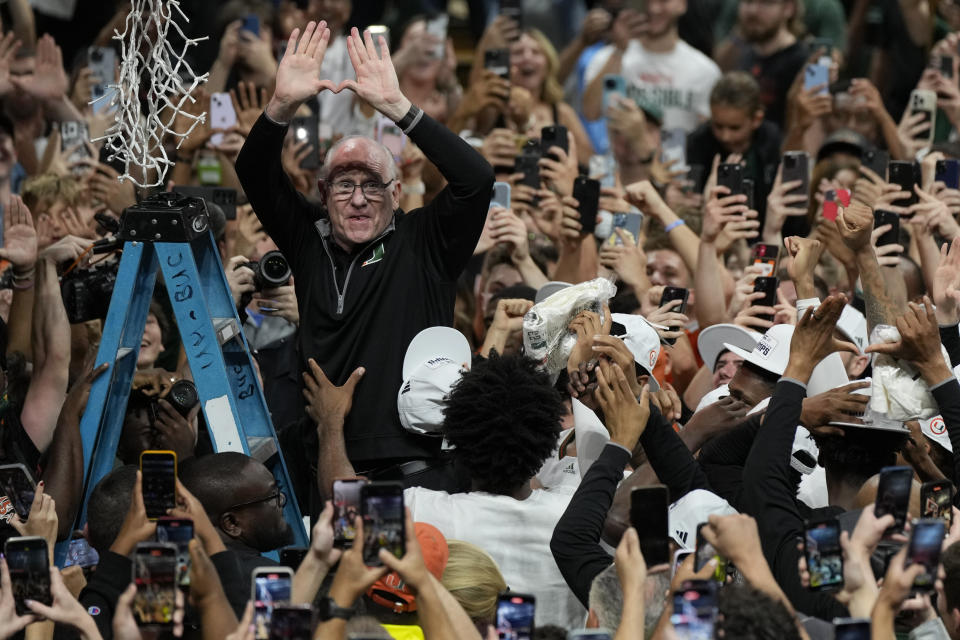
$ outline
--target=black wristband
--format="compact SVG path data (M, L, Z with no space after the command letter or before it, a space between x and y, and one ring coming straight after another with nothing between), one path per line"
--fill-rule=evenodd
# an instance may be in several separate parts
M411 104L411 106L407 113L396 123L406 136L410 131L419 121L423 114L422 110L415 105Z

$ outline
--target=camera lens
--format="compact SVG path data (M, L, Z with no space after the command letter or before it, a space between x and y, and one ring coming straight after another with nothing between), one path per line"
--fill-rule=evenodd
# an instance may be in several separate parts
M181 415L186 416L189 412L199 401L197 389L194 383L188 380L179 380L171 386L167 399Z
M291 275L291 270L287 261L281 252L277 251L270 251L261 258L260 265L260 273L263 280L267 285L273 287L286 285Z

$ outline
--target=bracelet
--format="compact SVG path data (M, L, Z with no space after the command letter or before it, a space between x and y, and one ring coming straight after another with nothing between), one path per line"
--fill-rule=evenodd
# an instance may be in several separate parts
M669 233L674 229L680 226L686 225L685 220L679 219L672 222L665 227L665 233Z
M35 274L35 268L31 268L31 269L23 274L19 274L14 270L12 278L17 281L32 280Z
M415 105L411 104L411 106L407 113L396 123L397 125L403 132L406 136L413 129L423 116L422 110Z
M12 288L16 290L27 290L33 288L34 282L32 278L21 283L16 281L12 284Z
M404 192L408 194L421 195L425 195L425 185L423 181L421 181L410 183L402 183L402 188Z

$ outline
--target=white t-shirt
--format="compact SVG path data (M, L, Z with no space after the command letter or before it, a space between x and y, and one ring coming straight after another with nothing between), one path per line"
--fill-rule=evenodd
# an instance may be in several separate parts
M446 538L470 542L486 550L496 562L510 590L536 596L536 625L555 624L567 629L583 627L586 611L568 587L557 566L549 546L554 527L568 505L571 494L538 489L522 502L511 497L480 492L452 494L412 486L404 491L405 505L409 507L414 521L428 522L438 528Z
M689 133L710 116L709 95L714 85L721 75L720 69L711 59L681 39L671 52L654 52L646 50L639 40L631 40L622 58L621 73L627 84L637 88L646 100L661 107L664 113L663 129L682 129ZM600 50L592 59L585 70L585 80L588 84L596 77L607 62L614 49L612 44Z

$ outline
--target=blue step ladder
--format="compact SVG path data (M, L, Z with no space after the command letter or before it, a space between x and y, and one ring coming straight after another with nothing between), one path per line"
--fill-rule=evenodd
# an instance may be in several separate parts
M203 199L161 192L124 211L117 238L125 243L95 365L109 363L109 368L94 381L80 426L83 446L84 470L83 502L74 528L82 528L86 520L86 509L91 492L98 482L114 468L114 463L158 267L162 272L215 452L237 451L251 456L268 466L274 475L279 489L287 498L283 514L294 533L295 546L309 547L309 539L271 420L211 230ZM62 566L68 542L57 544L57 564Z

